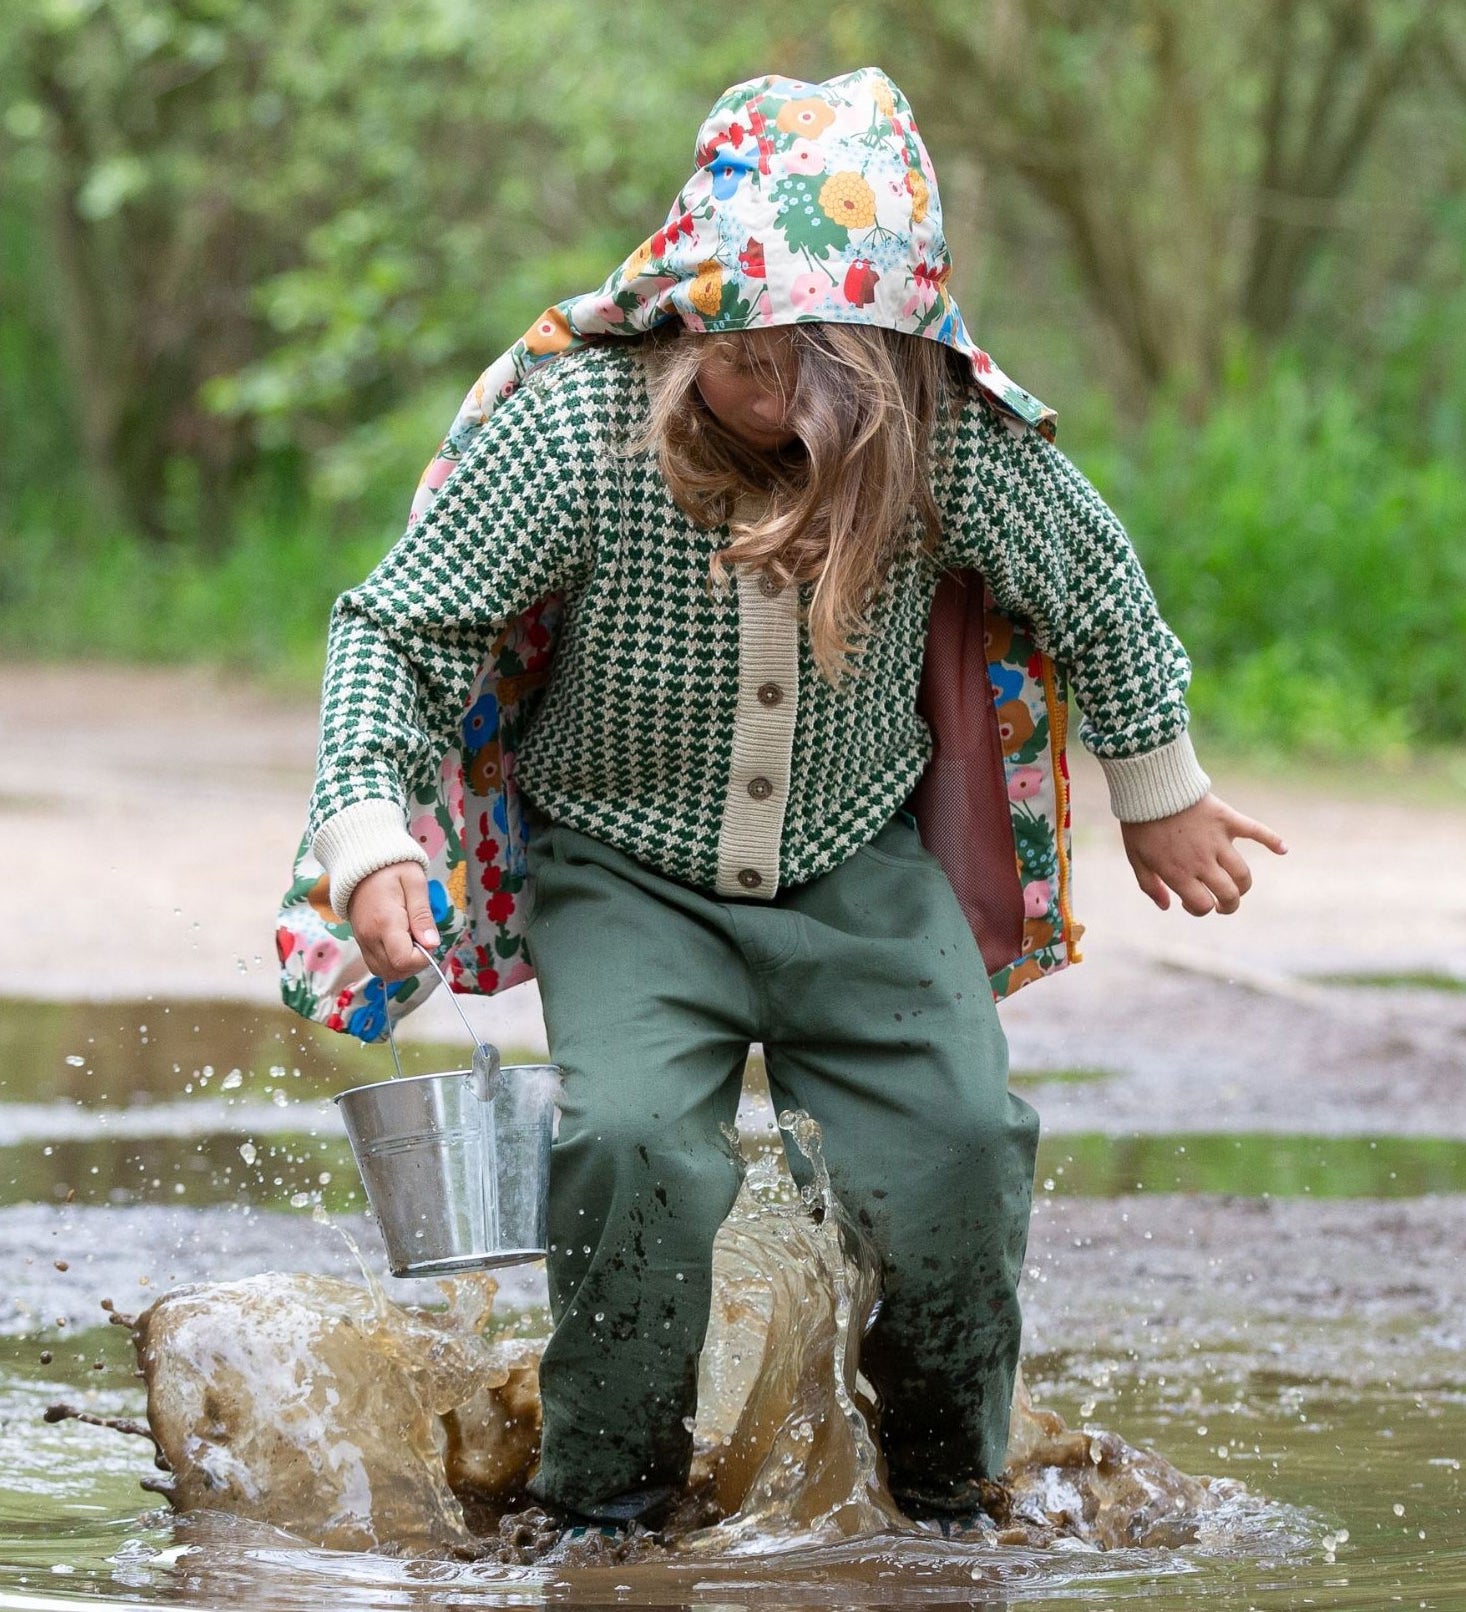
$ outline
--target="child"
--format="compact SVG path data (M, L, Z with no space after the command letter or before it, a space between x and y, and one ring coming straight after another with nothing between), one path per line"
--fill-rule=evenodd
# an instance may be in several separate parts
M935 176L904 97L872 68L816 85L769 77L733 87L715 105L698 138L697 170L661 229L595 292L553 307L479 383L430 473L407 535L333 611L310 836L335 909L389 993L425 967L416 946L438 949L446 897L424 877L433 829L410 827L403 808L451 744L477 670L510 623L553 595L564 607L552 669L512 764L528 810L528 883L496 887L487 912L498 923L517 906L565 1096L552 1166L549 1274L554 1330L540 1368L545 1427L534 1496L569 1520L656 1523L686 1482L714 1233L734 1200L740 1168L727 1141L749 1043L762 1041L775 1104L806 1108L820 1122L834 1189L883 1262L883 1304L863 1347L893 1492L913 1519L961 1520L1003 1463L1020 1325L1017 1291L1027 1234L1038 1116L1007 1088L1007 1055L984 960L952 881L904 809L934 753L917 701L934 595L943 571L973 569L1074 685L1141 888L1164 909L1173 890L1189 912L1235 911L1251 880L1233 838L1280 841L1212 796L1187 736L1188 659L1163 621L1122 527L1051 441L1053 413L1009 381L970 340L951 297ZM1051 944L1046 883L1044 887L1021 944ZM993 878L1012 879L1011 842Z

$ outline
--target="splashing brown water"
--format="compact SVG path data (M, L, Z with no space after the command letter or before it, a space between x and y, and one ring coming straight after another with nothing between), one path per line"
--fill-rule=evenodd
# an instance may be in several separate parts
M536 1341L486 1337L496 1284L486 1274L446 1280L447 1312L410 1310L393 1304L368 1272L366 1287L326 1277L271 1273L242 1281L176 1288L138 1317L133 1336L147 1387L149 1424L173 1478L165 1491L178 1511L222 1511L279 1527L320 1546L432 1555L533 1557L554 1540L532 1514L497 1524L514 1506L536 1458L539 1427ZM820 1157L818 1127L806 1115L779 1116L814 1167L816 1183L799 1198L771 1160L755 1164L714 1248L714 1306L701 1366L691 1493L678 1525L632 1543L631 1554L720 1555L767 1548L774 1541L819 1545L911 1529L887 1488L857 1350L879 1290L874 1268L840 1227ZM1113 1433L1069 1430L1056 1415L1033 1408L1020 1376L1013 1409L1008 1468L969 1542L1113 1548L1188 1544L1206 1514L1243 1491L1236 1482L1190 1478L1151 1452L1134 1449Z

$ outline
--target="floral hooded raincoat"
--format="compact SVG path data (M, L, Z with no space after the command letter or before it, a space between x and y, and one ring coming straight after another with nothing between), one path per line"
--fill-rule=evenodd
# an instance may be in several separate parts
M734 85L719 98L697 134L694 170L662 224L593 290L550 306L473 384L417 486L408 526L421 518L494 408L533 367L586 343L634 337L671 318L696 331L734 331L804 320L875 324L942 342L968 357L974 382L1012 429L1054 436L1056 413L1010 380L972 339L948 288L950 269L936 176L908 102L883 71L867 67L817 84L770 76ZM968 915L998 997L1079 959L1069 900L1069 833L1064 702L1052 664L1023 622L1004 615L981 578L971 572L943 581L934 603L920 700L935 746L931 766L910 801L926 843L941 860ZM468 694L456 744L445 749L432 776L408 782L407 814L430 824L428 881L444 968L454 990L491 995L533 977L525 949L527 830L515 781L515 752L550 673L561 606L553 595L504 626ZM330 908L328 879L303 838L276 927L283 1000L304 1016L373 1042L437 985L433 970L387 986L367 973L344 917Z

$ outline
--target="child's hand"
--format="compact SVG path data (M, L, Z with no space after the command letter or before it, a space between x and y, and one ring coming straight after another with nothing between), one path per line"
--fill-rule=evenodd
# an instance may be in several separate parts
M1141 889L1163 910L1169 910L1171 890L1179 896L1186 911L1199 917L1213 911L1234 914L1253 881L1248 866L1232 842L1237 837L1253 839L1280 855L1288 851L1280 836L1266 826L1235 811L1210 792L1186 810L1152 821L1120 824L1127 855Z
M440 941L432 919L425 872L418 862L406 861L390 864L360 879L349 900L347 917L368 968L387 983L418 973L425 965L414 941L433 949Z

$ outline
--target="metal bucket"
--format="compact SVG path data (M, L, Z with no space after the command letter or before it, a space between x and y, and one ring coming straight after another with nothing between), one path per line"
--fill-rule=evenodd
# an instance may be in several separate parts
M392 1276L430 1276L539 1260L546 1254L549 1164L560 1069L554 1064L500 1065L497 1050L476 1041L473 1068L412 1077L403 1076L389 1022L389 1038L399 1077L344 1092L336 1096L366 1192L384 1239Z

